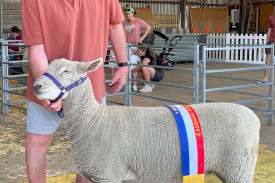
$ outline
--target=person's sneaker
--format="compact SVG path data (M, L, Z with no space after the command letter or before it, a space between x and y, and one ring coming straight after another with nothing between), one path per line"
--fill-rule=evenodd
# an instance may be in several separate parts
M155 84L152 84L151 82L151 86L152 90L155 88Z
M142 93L143 92L152 92L152 89L150 85L149 87L146 83L145 86L140 90L138 91Z
M133 85L135 86L132 87L134 91L137 91L137 86Z

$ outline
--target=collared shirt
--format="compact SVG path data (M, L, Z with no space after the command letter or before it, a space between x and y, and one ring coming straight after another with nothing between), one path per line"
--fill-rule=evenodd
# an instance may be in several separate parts
M105 60L107 50L109 30L110 23L114 25L123 22L124 17L118 0L23 0L22 3L23 35L23 43L27 45L39 45L44 44L47 57L50 63L53 59L65 58L69 60L86 62L100 58L104 58ZM102 64L102 66L94 72L88 74L88 76L91 80L95 97L99 103L106 94L104 69ZM33 81L30 73L28 79L27 98L28 99L35 102L40 103L33 92Z
M267 27L272 29L271 32L269 40L269 42L275 43L275 15L273 15L269 17L268 25L269 26Z
M6 39L11 40L22 40L22 37L20 36L15 37L17 38L12 37L12 35L11 35ZM19 47L10 46L7 48L17 52L18 50L19 52ZM13 43L20 43L18 42L10 42Z

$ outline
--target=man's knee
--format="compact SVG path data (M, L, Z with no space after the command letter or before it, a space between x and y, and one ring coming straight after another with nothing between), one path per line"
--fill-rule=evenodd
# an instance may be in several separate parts
M30 133L27 132L26 135L26 151L40 151L45 152L47 149L51 141L53 134L47 135L42 135Z

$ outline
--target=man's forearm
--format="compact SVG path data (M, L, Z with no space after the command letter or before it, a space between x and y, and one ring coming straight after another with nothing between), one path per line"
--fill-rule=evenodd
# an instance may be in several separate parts
M146 28L146 30L142 37L142 39L146 39L145 38L149 33L151 29L152 28L148 25Z
M42 75L45 73L48 67L48 60L47 56L45 52L44 45L37 45L33 46L29 46L29 58L30 68L33 80L35 81L36 80Z
M270 41L270 37L272 29L270 28L268 28L267 35L267 42Z
M127 62L126 49L126 44L124 32L122 25L123 24L118 24L114 25L110 25L109 36L112 46L112 48L114 52L118 63L120 63Z

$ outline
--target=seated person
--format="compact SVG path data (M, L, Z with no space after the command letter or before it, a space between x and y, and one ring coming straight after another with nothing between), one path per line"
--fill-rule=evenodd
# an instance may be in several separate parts
M6 39L11 40L22 40L22 38L19 34L20 31L18 27L16 26L15 26L11 28L11 35ZM22 54L22 49L21 51L20 47L13 46L9 46L8 49L9 54ZM10 59L11 61L18 60L22 60L23 56L24 55L10 55ZM14 69L15 71L22 72L22 68L20 67L15 67ZM9 44L16 43L20 43L18 42L9 42Z
M11 40L22 40L22 38L19 34L20 31L18 27L16 26L15 26L11 28L11 35L6 39ZM9 46L8 49L9 53L22 53L22 51L18 48L20 47ZM12 43L20 43L18 42L9 42Z
M144 79L146 81L153 81L157 82L161 81L164 77L165 74L163 69L159 68L147 67L143 67L139 66L134 69L130 72L138 72L138 78ZM161 65L162 61L161 60L155 53L153 48L138 47L137 50L138 55L141 57L141 60L140 64L147 65ZM150 83L145 83L145 86L138 92L152 92L153 86L152 88Z
M107 63L111 66L109 66L111 69L111 73L114 77L115 72L115 68L117 64L113 62L117 62L117 60L115 55L113 49L110 49L110 53L109 58L110 61L114 61L112 62Z
M137 54L137 49L136 47L132 47L131 50L131 55L129 59L129 62L133 64L138 64L141 59L140 58ZM138 73L139 72L132 72L131 74L133 79L137 79ZM137 81L133 81L133 90L136 91L137 91ZM132 65L130 66L130 70L132 70L138 66Z

